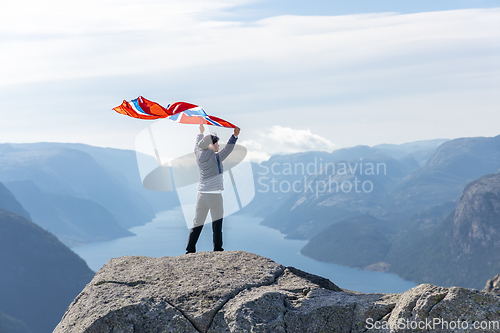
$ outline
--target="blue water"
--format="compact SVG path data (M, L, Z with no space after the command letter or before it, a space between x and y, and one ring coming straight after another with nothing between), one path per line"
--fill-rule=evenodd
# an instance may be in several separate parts
M387 293L397 293L405 291L415 286L413 282L404 280L393 274L365 271L333 264L318 262L300 254L300 249L307 243L306 241L285 239L279 231L260 225L262 219L243 215L232 215L224 219L223 232L225 250L241 250L254 253L271 259L286 266L293 266L304 271L325 277L329 279L341 288L368 293L376 292ZM109 241L89 244L71 249L82 257L93 271L97 271L111 258L127 255L137 255L154 257L169 256L176 256L184 254L189 231L186 226L181 210L168 210L158 214L154 220L146 225L129 229L137 236L127 237ZM197 246L197 251L212 251L212 235L211 224L204 227Z

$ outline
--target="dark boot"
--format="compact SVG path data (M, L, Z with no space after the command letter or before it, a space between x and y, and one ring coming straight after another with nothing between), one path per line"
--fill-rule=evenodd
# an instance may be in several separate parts
M202 231L203 225L197 227L193 227L190 231L188 239L188 242L186 250L186 254L191 253L195 253L196 251L196 244Z
M225 251L222 247L223 243L222 236L222 224L223 220L222 218L213 222L212 221L213 239L213 243L214 251Z

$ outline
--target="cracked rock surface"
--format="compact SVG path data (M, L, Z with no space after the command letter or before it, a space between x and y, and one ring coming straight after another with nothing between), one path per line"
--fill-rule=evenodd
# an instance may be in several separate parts
M500 296L500 274L498 274L498 275L491 279L487 281L485 288L482 290L485 292L493 295Z
M133 256L127 256L110 260L97 274L70 306L54 332L117 333L159 332L184 333L196 332L211 333L240 332L306 333L311 332L371 332L367 328L367 320L396 325L400 320L420 321L435 318L451 321L500 320L500 298L476 290L460 288L442 288L431 285L420 285L401 294L363 294L344 291L328 280L290 267L285 267L267 258L241 251L223 252L205 252L174 257L153 258ZM434 332L434 330L403 328L392 332ZM439 330L439 332L458 332L455 330ZM376 332L391 332L388 328Z

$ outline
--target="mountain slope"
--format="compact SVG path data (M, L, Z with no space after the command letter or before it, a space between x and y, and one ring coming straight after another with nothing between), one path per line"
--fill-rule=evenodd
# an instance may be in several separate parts
M111 213L106 209L94 201L64 194L48 193L43 192L30 180L25 181L17 181L7 182L6 184L9 189L30 213L34 222L55 235L65 244L70 247L98 241L102 241L135 235L119 225Z
M465 287L480 289L484 286L484 280L497 274L500 268L500 174L493 174L484 176L471 182L465 187L454 212L441 223L435 226L418 230L414 228L409 230L395 241L385 261L391 265L391 271L407 279L420 282L429 282L446 286L457 285Z
M350 218L330 226L312 238L308 244L300 252L305 255L320 261L334 263L346 266L354 266L358 268L363 268L371 264L384 261L390 249L391 245L386 233L383 232L383 222L369 215L363 215Z
M495 173L500 169L500 136L492 137L463 138L448 141L442 144L435 153L428 161L424 167L414 172L404 179L392 193L396 208L413 207L417 211L451 200L458 199L464 187L467 183L484 175Z
M347 157L362 156L352 160L341 160L329 165L324 165L324 170L312 175L302 176L300 191L290 194L281 205L271 215L266 216L262 224L275 228L292 238L309 239L330 225L344 219L362 214L369 214L378 218L398 219L400 212L386 209L392 204L389 194L394 186L419 165L410 160L400 161L379 153L379 152L368 147L362 148L363 155L343 154L339 156Z
M123 227L128 228L150 222L156 213L146 199L127 185L127 181L107 170L97 163L93 157L86 153L81 151L58 146L54 147L34 144L5 145L0 145L0 181L6 182L30 180L45 193L56 193L91 200L102 206L112 213L117 222Z
M479 288L485 276L493 276L500 271L500 173L481 177L466 186L458 204L453 219L453 226L450 237L451 259L456 268L455 279L459 281L468 281Z
M0 209L8 210L22 216L26 217L27 219L31 219L30 215L19 202L4 184L0 182Z
M22 321L34 332L39 333L51 332L72 300L79 292L92 278L94 274L88 267L84 261L47 231L23 217L4 210L0 210L0 268L0 310L6 314Z
M301 252L314 259L353 267L370 269L370 265L379 267L386 271L398 274L402 278L419 283L430 283L443 286L457 286L480 289L484 286L484 281L500 272L500 173L484 176L467 184L457 204L449 202L433 207L414 215L410 221L397 227L388 225L387 221L377 220L372 217L360 216L344 220L325 229L311 239Z

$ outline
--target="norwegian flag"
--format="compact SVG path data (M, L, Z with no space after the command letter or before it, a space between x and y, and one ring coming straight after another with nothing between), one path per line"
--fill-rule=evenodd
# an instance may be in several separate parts
M157 103L150 101L140 95L139 97L130 101L124 100L120 106L113 108L114 111L134 118L152 120L162 118L167 118L180 123L187 124L203 124L231 128L235 128L235 126L229 122L215 116L207 115L203 109L196 105L184 102L177 102L169 105L165 108Z

